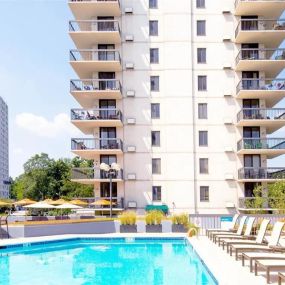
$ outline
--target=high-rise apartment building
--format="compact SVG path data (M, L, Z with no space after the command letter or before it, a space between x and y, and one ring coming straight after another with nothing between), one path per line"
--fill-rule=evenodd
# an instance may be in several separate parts
M147 204L166 203L171 211L197 213L228 213L244 207L246 197L252 197L255 185L262 185L265 195L269 183L285 178L285 168L269 168L268 160L285 153L285 137L275 138L273 133L285 125L285 110L275 106L285 96L285 80L277 77L285 66L285 50L279 47L285 37L285 22L279 19L285 7L285 1L279 0L246 1L242 0L103 0L73 0L68 3L76 20L70 21L70 35L77 49L70 50L70 63L79 78L70 81L71 95L80 103L80 108L71 110L71 122L90 138L72 138L72 151L81 157L94 160L94 168L73 169L73 181L94 185L95 197L110 197L109 182L99 168L100 163L118 162L122 168L114 180L113 197L118 206L127 207L131 204L143 209Z
M0 96L0 198L9 198L9 164L8 143L8 106Z

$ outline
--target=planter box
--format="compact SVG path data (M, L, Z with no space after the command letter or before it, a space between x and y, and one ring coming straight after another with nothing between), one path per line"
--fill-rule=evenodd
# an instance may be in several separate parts
M146 225L146 232L151 233L162 233L162 225Z
M182 232L180 233L186 233L187 231L187 229L183 226L185 225L177 224L172 224L172 232L178 233Z
M120 233L137 233L137 225L120 225Z

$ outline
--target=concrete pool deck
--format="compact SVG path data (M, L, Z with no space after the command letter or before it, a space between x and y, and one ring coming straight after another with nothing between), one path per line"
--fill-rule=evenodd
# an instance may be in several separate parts
M263 273L256 277L254 274L249 272L249 266L242 267L240 260L238 262L219 247L211 242L206 236L200 236L197 238L188 238L193 247L209 269L217 280L220 285L263 285L267 284ZM123 234L116 233L112 234L102 234L92 235L88 234L84 235L67 235L51 236L35 237L0 240L0 246L14 245L16 244L38 242L60 240L82 237L108 238L127 237L148 237L165 238L186 237L186 235L178 233L164 234L143 233L135 234L132 233L128 234ZM275 277L275 272L272 284L277 284L277 272Z

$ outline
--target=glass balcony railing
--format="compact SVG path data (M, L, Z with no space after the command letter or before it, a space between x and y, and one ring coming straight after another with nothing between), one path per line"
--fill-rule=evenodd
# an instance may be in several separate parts
M266 168L260 167L246 167L239 169L238 174L239 179L277 179L275 180L282 179L280 180L285 179L285 168L270 167Z
M238 122L242 120L285 120L285 108L244 108L238 113L237 118L237 122Z
M94 49L90 49L88 50L71 50L70 53L70 61L117 61L121 62L119 51L115 50L107 49L109 50L101 49L98 50Z
M116 32L116 31L120 32L119 22L118 21L110 20L81 20L79 21L69 21L69 31L72 32L84 32L88 31L93 32Z
M101 139L93 138L87 139L89 138L74 138L72 139L71 140L71 149L74 150L123 150L123 144L121 140L116 138L103 138Z
M236 64L238 64L240 60L253 60L251 61L260 60L285 60L285 49L280 49L282 48L278 49L241 49L238 54L236 58Z
M103 171L97 168L73 168L71 172L71 179L78 180L92 180L96 179L97 180L104 179L108 179L108 177L105 171ZM123 179L123 170L121 170L116 172L116 176L112 179Z
M94 121L97 120L118 120L122 121L122 112L118 109L112 108L114 109L108 108L100 108L98 109L87 110L83 109L72 109L71 112L71 120Z
M285 20L283 19L241 19L238 23L235 33L236 38L238 36L239 32L244 31L276 31L285 30Z
M70 83L70 92L77 91L118 91L122 92L122 87L120 81L115 79L88 79L84 80L71 80Z
M278 209L285 210L282 208L279 207L282 206L284 202L283 199L283 197L279 198L259 197L242 197L244 198L239 198L239 208L246 209Z
M275 150L279 150L281 149L285 150L285 138L243 138L238 142L237 147L238 151L242 149L262 149Z
M281 90L285 90L285 79L266 79L259 78L261 79L256 79L254 78L250 79L246 78L248 79L242 79L237 86L237 93L243 90L266 90L270 91L272 90L276 91Z

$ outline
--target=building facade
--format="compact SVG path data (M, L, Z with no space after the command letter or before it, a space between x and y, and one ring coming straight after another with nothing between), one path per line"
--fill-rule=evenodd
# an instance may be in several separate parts
M285 95L284 79L279 79L278 75L285 66L285 50L278 48L285 37L285 27L279 18L285 8L285 1L201 0L111 0L103 1L97 0L85 1L73 0L68 3L75 19L69 22L70 34L76 48L70 51L70 63L79 79L70 80L70 91L81 107L71 110L71 122L89 137L71 139L72 153L94 161L94 168L78 168L73 170L73 181L94 185L95 198L108 198L110 194L108 179L99 169L100 163L118 162L122 169L114 180L113 195L115 203L121 207L135 206L143 210L147 204L167 204L170 211L196 213L230 213L243 206L246 197L252 197L254 186L261 184L266 196L267 184L285 178L285 168L268 168L268 160L285 153L285 138L275 138L273 133L285 125L285 109L274 107Z
M0 199L3 198L9 198L9 158L8 137L8 106L0 96Z

